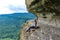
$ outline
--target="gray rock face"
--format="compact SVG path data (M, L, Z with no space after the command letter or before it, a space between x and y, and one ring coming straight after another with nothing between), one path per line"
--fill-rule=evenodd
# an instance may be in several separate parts
M34 12L32 13L38 17L37 22L37 26L40 28L36 29L32 28L33 29L28 29L32 26L35 26L35 21L34 20L30 20L26 22L23 26L22 30L21 31L20 40L60 40L60 0L26 0L27 11L28 10L30 12ZM45 15L46 18L44 18ZM42 6L41 7L41 5L42 5ZM51 9L50 10L50 8L51 8ZM55 11L56 11L56 12L55 13ZM27 32L27 30L28 30L28 31Z
M28 24L25 24L22 29L21 36L20 37L22 37L20 38L21 40L60 40L60 26L58 27L58 26L53 26L53 25L50 25L46 23L44 21L43 22L41 20L38 20L38 24L36 24L40 27L39 29L34 29L35 31L33 31L31 28L30 32L26 32L27 29L34 25L35 22L34 22L34 20L30 20L28 21ZM41 21L41 22L40 21ZM22 38L22 39L21 38Z
M29 40L60 40L60 28L55 28L51 26L51 27L45 25L44 28L42 25L41 28L37 30L33 33L32 33L30 37L29 35ZM40 29L41 29L41 30L40 31Z

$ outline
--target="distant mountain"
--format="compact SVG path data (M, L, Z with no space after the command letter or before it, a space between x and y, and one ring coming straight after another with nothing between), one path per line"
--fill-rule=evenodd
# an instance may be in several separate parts
M0 15L0 19L1 17L4 18L2 17L6 18L4 17L9 17L12 18L10 17L15 18L19 18L24 19L22 18L28 19L32 19L36 17L32 14L30 13L14 13L12 14L8 14Z
M17 35L17 34L19 31L22 24L26 21L32 19L36 18L35 17L33 14L29 13L15 13L11 14L8 14L0 15L0 39L7 38L16 39Z

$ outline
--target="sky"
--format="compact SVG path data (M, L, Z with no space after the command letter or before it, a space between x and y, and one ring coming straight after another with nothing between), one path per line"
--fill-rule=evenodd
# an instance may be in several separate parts
M0 0L0 14L9 14L17 12L27 12L26 5L25 4L25 0Z

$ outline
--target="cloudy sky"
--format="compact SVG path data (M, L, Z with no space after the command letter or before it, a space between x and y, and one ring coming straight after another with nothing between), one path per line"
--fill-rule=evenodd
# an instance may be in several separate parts
M8 14L18 12L27 12L25 4L25 0L0 0L0 14Z

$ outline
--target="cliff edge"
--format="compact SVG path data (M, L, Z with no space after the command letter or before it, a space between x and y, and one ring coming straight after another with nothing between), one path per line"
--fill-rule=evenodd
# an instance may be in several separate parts
M47 22L47 21L42 19L38 19L38 23L37 24L38 28L34 29L36 28L32 28L30 27L35 25L35 21L34 20L30 20L26 22L23 26L21 30L20 39L21 40L60 40L60 25L58 26L57 27L53 21L51 22ZM29 28L30 28L30 29L29 30Z
M23 26L22 25L21 34L20 34L20 40L60 40L60 1L59 0L26 0L26 6L27 6L27 10L32 13L37 17L37 21L36 22L37 22L37 25L35 24L35 21L36 19L33 20L29 20ZM35 25L36 25L36 26Z

